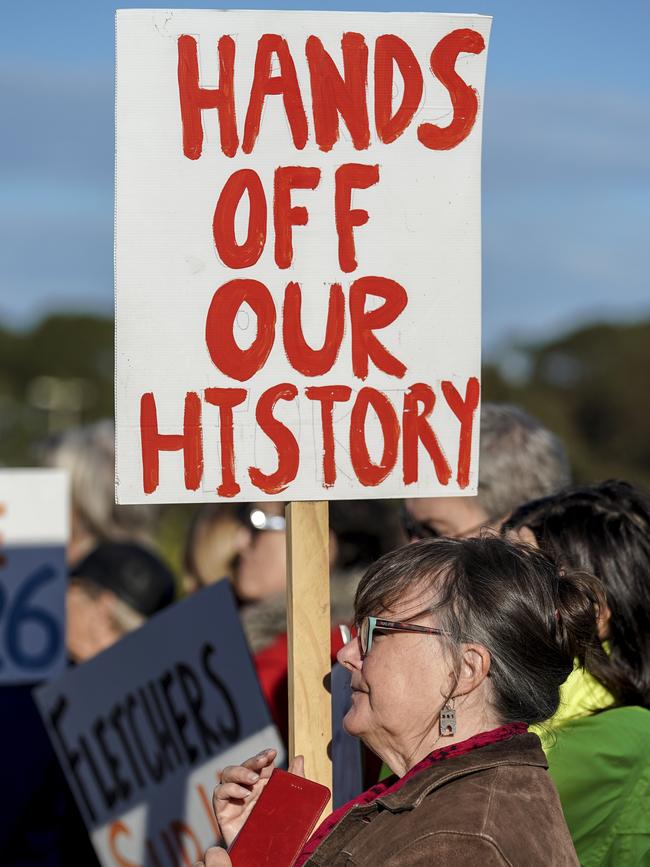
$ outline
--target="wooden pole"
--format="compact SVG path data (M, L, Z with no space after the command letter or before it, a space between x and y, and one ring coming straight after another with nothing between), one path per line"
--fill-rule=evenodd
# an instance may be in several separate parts
M289 758L302 754L305 758L306 776L332 789L332 764L328 753L332 737L331 696L326 686L331 670L330 643L329 540L328 502L292 502L286 506L287 528L287 603L289 703ZM326 810L331 811L331 801Z

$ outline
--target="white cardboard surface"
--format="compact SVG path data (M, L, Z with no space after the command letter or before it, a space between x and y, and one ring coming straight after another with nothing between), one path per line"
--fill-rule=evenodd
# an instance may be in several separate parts
M116 200L116 376L117 494L119 502L217 501L222 480L219 409L205 401L205 388L246 388L246 400L234 409L234 466L239 500L353 498L475 494L478 472L478 408L475 415L468 484L462 488L457 477L460 425L441 390L441 381L450 381L464 398L469 377L480 377L480 175L483 98L490 17L420 13L359 13L129 10L117 13ZM222 285L233 279L257 279L269 289L277 311L275 342L262 369L243 383L227 376L212 362L206 342L206 317L214 295ZM344 121L339 117L339 139L327 153L316 143L306 41L315 34L342 71L341 35L353 31L361 34L368 48L369 148L357 151ZM219 87L218 38L229 34L235 42L234 90L240 147L232 158L221 151L217 110L202 111L203 149L198 160L184 156L178 78L178 38L190 34L197 41L200 86ZM352 374L349 298L353 280L370 275L396 280L408 292L408 304L397 320L374 334L408 368L401 379L383 372L371 360L365 381ZM232 270L221 261L213 237L214 208L230 175L244 168L254 170L262 181L267 203L267 236L262 255L253 266ZM393 33L408 44L417 59L425 85L418 110L404 133L389 145L379 140L373 119L375 39ZM247 155L241 149L258 41L265 32L285 37L295 66L308 127L308 141L301 151L294 146L281 95L266 96L256 147ZM478 113L470 135L450 150L432 150L421 144L416 131L423 122L445 127L455 117L449 90L430 72L429 57L439 41L460 28L482 35L486 46L481 53L460 53L454 71L478 93ZM350 458L351 407L364 386L383 392L393 405L400 430L393 469L378 485L362 484ZM323 344L330 283L340 283L346 300L345 332L337 360L327 373L308 378L290 366L282 342L282 303L287 282L296 280L302 288L302 324L306 339L314 349ZM154 394L160 434L181 434L187 392L196 393L201 407L203 470L196 490L186 488L182 451L161 451L158 486L147 494L143 485L140 406L143 393ZM423 443L419 443L419 480L405 484L403 471L404 442L403 395L415 382L429 384L437 397L430 421L452 474L442 485ZM255 411L261 393L280 382L296 385L298 397L278 402L273 413L296 437L300 453L298 474L279 492L263 491L249 479L249 466L272 474L279 463L275 445L256 421ZM322 177L316 190L295 189L290 203L308 208L308 224L292 227L293 263L281 270L274 261L273 178L278 166L319 167ZM337 168L349 162L380 166L377 185L352 191L352 207L368 210L369 222L353 230L358 268L349 274L341 270L334 214L334 178ZM323 476L323 439L320 405L304 396L307 386L346 385L352 388L351 399L334 407L336 483L325 487ZM371 408L364 427L370 461L381 463L384 437ZM250 345L256 333L256 318L245 305L236 317L235 338L242 349ZM234 226L239 244L246 236L248 205L245 196ZM402 97L401 76L395 71L393 109ZM276 57L271 67L274 75L280 71ZM367 310L381 303L370 297Z

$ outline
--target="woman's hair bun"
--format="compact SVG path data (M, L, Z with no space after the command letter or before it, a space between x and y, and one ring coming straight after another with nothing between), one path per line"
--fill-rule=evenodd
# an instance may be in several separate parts
M606 607L605 593L599 580L587 572L560 568L558 573L556 618L557 622L557 640L563 652L572 659L578 659L584 666L586 658L602 652L598 635L598 622L601 611Z

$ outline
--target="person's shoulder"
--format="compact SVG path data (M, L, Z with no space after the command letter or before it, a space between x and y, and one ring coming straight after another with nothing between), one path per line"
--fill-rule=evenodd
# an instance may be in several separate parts
M611 741L619 746L624 745L632 746L640 743L650 747L650 710L637 706L622 706L610 708L578 719L569 721L558 727L556 733L559 744L570 738L582 738L587 739L596 738L602 741Z
M650 710L640 706L630 705L613 707L594 714L590 718L594 724L612 724L613 720L616 725L624 724L632 726L641 730L650 731Z
M501 849L497 841L480 832L458 831L443 831L426 833L408 841L401 847L392 852L384 867L423 867L432 863L432 858L434 851L436 861L451 867L473 867L478 864L482 867L512 867L512 863Z
M618 864L641 864L645 855L637 856L650 832L650 711L640 707L630 706L613 708L563 725L557 730L555 743L548 753L549 766L563 802L566 817L573 834L579 854L584 863L593 863L586 858L593 852L601 853L597 863ZM606 850L608 860L600 860Z
M628 705L624 706L616 706L596 712L579 720L572 721L572 723L585 722L589 722L594 725L608 721L616 720L618 724L625 722L639 725L650 726L650 710L640 706L634 705Z
M491 844L507 864L517 864L522 845L529 853L531 867L549 864L549 855L553 858L552 863L560 865L577 865L568 830L564 820L557 792L545 767L537 764L503 762L452 781L435 792L435 797L427 798L414 813L420 812L418 828L424 828L448 835L449 840L453 840L455 835L470 835L478 846L476 834L480 836L482 848ZM487 858L486 863L494 863Z
M612 708L580 719L568 721L554 731L552 741L547 746L547 757L552 776L563 797L568 790L575 791L582 787L590 792L590 797L594 796L594 786L607 784L610 788L616 783L622 789L629 789L632 780L648 774L650 770L650 711L641 707L630 706Z
M555 791L546 767L540 764L504 762L483 767L478 766L472 772L451 779L431 793L418 806L420 813L431 812L437 828L453 831L500 826L502 818L508 825L513 811L524 814L528 810L537 810L536 802L552 801L555 808Z

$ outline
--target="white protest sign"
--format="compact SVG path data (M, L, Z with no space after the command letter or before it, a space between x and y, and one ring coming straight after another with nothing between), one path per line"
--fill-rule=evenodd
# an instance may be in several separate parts
M117 13L116 202L116 338L117 493L119 502L355 498L472 494L476 492L480 358L480 177L482 109L490 17L415 13L121 10Z
M196 862L216 838L216 827L211 804L217 769L240 762L266 747L277 748L282 762L284 751L278 733L273 726L255 674L228 582L224 580L157 614L142 627L90 661L65 673L57 680L35 691L36 701L99 856L104 867L173 867Z
M28 683L43 680L59 672L65 664L65 602L66 572L65 552L69 531L68 477L64 471L49 469L0 469L0 683Z

